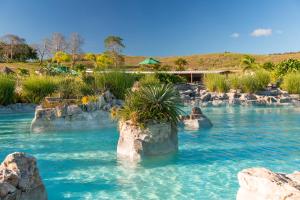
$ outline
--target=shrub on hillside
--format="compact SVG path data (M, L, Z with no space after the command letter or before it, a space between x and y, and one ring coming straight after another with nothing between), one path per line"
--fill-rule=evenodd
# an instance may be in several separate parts
M99 92L107 90L109 90L119 99L123 99L125 98L125 94L128 90L128 89L132 87L134 83L138 78L138 76L139 75L123 73L125 72L113 71L115 72L99 73L95 74L95 86L97 91Z
M53 77L43 76L32 76L27 78L23 81L22 88L23 95L29 102L38 104L39 103L47 96L55 92L55 91L58 87L58 83L57 79Z
M291 94L300 94L300 74L299 72L297 73L292 73L288 74L285 76L284 76L282 85L281 86L283 89L287 91Z
M229 82L228 81L224 75L216 74L206 74L204 77L204 83L209 91L216 92L228 92L230 88L229 86Z
M0 75L0 105L6 105L10 104L14 102L14 95L16 84L15 80L11 77L6 75Z

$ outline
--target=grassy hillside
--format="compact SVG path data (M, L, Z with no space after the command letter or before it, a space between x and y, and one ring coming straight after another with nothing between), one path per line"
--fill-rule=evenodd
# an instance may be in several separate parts
M245 54L233 53L229 53L225 53L203 54L187 56L181 56L159 57L154 57L162 62L162 64L166 64L174 66L174 61L179 57L183 58L187 60L189 64L188 63L187 69L194 70L203 70L226 69L234 69L236 70L241 69L240 64L241 60ZM274 54L266 55L250 55L255 57L257 63L271 62L278 63L289 58L300 59L300 52L295 53ZM0 63L0 67L5 66L10 67L14 69L21 68L26 68L32 71L39 69L38 63ZM133 68L138 65L138 63L145 59L147 57L139 56L125 56L125 65L128 68ZM93 66L93 64L87 61L80 62L81 63L89 67ZM66 65L70 65L67 62Z
M240 62L245 54L233 53L217 53L213 54L205 54L186 56L159 57L154 57L160 60L163 64L174 65L174 61L179 57L183 58L187 60L189 64L187 68L195 70L202 70L225 69L240 69ZM257 63L271 62L278 63L289 58L300 59L300 52L295 53L274 54L266 55L250 55L255 57ZM145 59L145 57L139 56L127 56L125 60L127 65L135 65Z

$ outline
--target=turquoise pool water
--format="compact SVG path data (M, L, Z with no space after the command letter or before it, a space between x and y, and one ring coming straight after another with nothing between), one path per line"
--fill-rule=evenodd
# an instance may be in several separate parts
M236 176L241 169L250 167L263 166L276 171L289 173L299 169L300 163L300 108L286 107L269 108L261 107L219 107L202 109L215 125L212 129L192 132L180 130L179 137L179 153L163 158L155 158L147 160L139 164L134 164L116 159L116 147L118 134L116 129L109 129L81 132L65 132L41 134L30 134L29 127L33 114L0 115L0 160L4 159L5 155L15 151L24 151L37 157L40 171L48 192L49 200L70 199L201 199L209 200L234 199L238 188L238 184Z

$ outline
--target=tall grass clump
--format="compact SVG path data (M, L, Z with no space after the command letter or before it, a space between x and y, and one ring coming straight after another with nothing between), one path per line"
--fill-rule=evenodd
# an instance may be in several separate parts
M224 75L216 74L208 74L204 76L204 83L208 89L209 91L214 92L222 92L220 93L228 92L230 88L229 85L228 81Z
M254 93L258 91L259 91L259 87L256 79L254 75L245 75L240 78L240 85L242 92L247 93Z
M115 72L110 72L104 73L106 72L95 74L95 86L98 91L102 91L109 90L119 99L124 99L125 95L129 88L131 88L136 80L137 80L137 75L124 73L125 72L113 71Z
M55 92L58 87L58 82L57 78L53 77L45 76L33 76L26 78L23 82L22 87L23 95L29 102L39 104L46 96L50 95Z
M146 75L142 77L139 81L139 85L142 86L147 86L156 85L156 86L162 83L160 81L155 75L151 74L150 75Z
M241 85L240 76L235 74L231 75L229 75L228 78L229 83L230 87L230 88L235 90L240 89Z
M82 80L83 79L72 77L63 77L59 80L58 87L57 92L58 92L60 97L64 99L75 99L84 96L93 94L93 91L92 86L89 85Z
M0 105L7 105L13 103L14 101L16 82L12 77L5 75L0 75Z
M181 112L180 105L181 107L181 101L180 97L178 93L171 84L162 84L156 86L154 85L141 87L139 90L129 92L126 96L124 105L121 109L116 112L115 118L125 121L130 120L135 124L143 126L147 124L152 122L157 123L161 123L170 122L175 126L179 121L179 115Z
M254 77L255 75L255 78L257 82L257 86L259 90L261 90L265 88L271 81L271 78L270 73L265 70L258 70L260 71L256 71Z
M300 74L299 72L297 73L292 73L288 74L285 76L284 76L282 85L280 86L285 90L289 92L287 93L294 94L300 94Z

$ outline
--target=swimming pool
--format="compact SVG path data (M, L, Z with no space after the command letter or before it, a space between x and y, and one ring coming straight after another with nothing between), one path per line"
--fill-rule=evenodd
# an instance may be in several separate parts
M237 174L243 168L262 166L275 171L290 173L300 168L300 109L292 107L211 107L203 108L203 112L209 117L215 126L209 130L191 131L179 130L179 150L177 154L164 157L152 158L136 164L117 159L116 152L118 133L116 128L82 132L54 132L42 134L30 134L29 127L33 114L20 114L0 115L0 161L8 154L17 151L23 151L35 156L38 160L40 172L48 192L49 200L68 199L204 199L208 200L221 199L234 199L238 189Z

